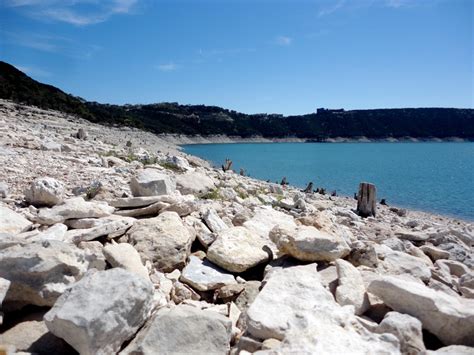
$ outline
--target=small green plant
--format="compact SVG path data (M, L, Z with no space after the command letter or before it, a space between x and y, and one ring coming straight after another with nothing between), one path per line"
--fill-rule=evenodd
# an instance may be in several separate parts
M218 188L211 190L199 196L202 199L218 200L222 199L220 193L220 189Z
M159 166L160 165L166 169L176 172L182 172L183 170L173 163L166 161L161 161L163 162L159 162Z

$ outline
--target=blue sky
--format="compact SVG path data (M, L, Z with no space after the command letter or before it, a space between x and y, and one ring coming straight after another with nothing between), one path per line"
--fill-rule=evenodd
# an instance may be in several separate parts
M264 112L290 114L309 113L320 107L355 109L360 108L425 107L474 107L473 36L473 0L168 0L0 0L0 59L13 64L37 80L57 86L65 91L89 100L110 103L148 103L168 101L190 104L216 105L248 113Z

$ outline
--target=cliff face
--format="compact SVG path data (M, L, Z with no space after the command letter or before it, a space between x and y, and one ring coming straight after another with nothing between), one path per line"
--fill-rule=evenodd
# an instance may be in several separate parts
M112 105L89 102L65 93L57 88L37 82L7 63L0 61L0 98L48 109L52 109L77 115L90 121L107 124L115 124L145 128L155 133L166 133L190 135L221 135L246 137L257 136L268 138L295 137L322 140L329 138L344 137L350 138L365 137L374 139L407 137L428 138L457 137L467 139L474 139L474 109L438 108L354 110L349 111L319 109L317 113L297 116L285 116L273 114L256 114L250 115L213 106L197 105L182 105L175 103L165 103L141 105Z

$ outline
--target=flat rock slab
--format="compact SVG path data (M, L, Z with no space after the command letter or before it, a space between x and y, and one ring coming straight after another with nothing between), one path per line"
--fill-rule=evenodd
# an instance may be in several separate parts
M162 196L145 196L141 197L120 198L113 200L108 201L108 205L118 208L135 208L148 206L152 204L162 200Z
M57 301L49 312L45 314L44 319L47 327L55 335L63 339L81 354L95 354L102 355L116 353L125 341L131 338L145 321L153 306L153 286L151 282L130 272L120 268L115 268L109 270L89 273L65 292Z
M7 207L0 204L0 233L17 234L23 232L27 230L31 227L32 223L26 219L26 218Z
M79 229L73 230L67 233L66 237L74 243L77 244L83 241L90 241L100 237L110 235L112 234L116 237L124 234L127 230L133 226L135 219L125 219L112 221L89 229Z
M81 278L89 268L105 269L105 262L96 259L94 255L71 244L54 240L33 242L23 245L16 245L0 250L0 277L10 280L11 284L5 300L18 308L25 305L52 306L60 295L71 285Z
M207 291L219 288L226 285L238 284L237 283L233 275L228 273L224 270L206 260L203 261L195 256L190 256L189 261L185 268L182 271L180 281L185 283L191 286L198 291Z
M386 276L374 280L369 284L368 291L382 299L385 304L397 312L408 314L420 320L425 328L438 337L444 344L453 345L451 344L474 346L474 300L466 299L459 297L454 297L427 287L420 283L409 281L401 278L390 276Z
M269 259L269 253L264 250L265 245L261 239L244 227L235 227L223 230L218 235L216 239L211 245L208 250L207 257L210 261L231 272L240 273Z
M68 219L95 218L105 217L110 215L114 212L115 208L103 203L91 202L87 202L81 197L77 197L65 201L63 204L55 206L51 208L44 208L40 209L38 214L36 217L36 221L41 224L50 225L57 223L62 223Z
M229 353L230 347L232 323L229 319L213 311L202 310L192 306L184 305L180 305L170 309L164 308L159 310L154 318L143 328L132 342L121 354L125 355L140 354L189 354L198 355L202 354L225 355Z

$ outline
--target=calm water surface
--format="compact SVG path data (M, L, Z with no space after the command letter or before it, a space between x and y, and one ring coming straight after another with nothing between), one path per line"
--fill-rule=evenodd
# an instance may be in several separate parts
M253 177L265 180L278 181L285 175L292 186L304 187L311 180L315 187L324 187L329 192L337 190L338 194L352 196L357 190L359 182L366 181L376 184L378 191L378 199L385 198L389 204L448 215L474 221L474 143L292 143L267 143L247 144L209 144L184 146L185 152L204 158L219 167L227 157L232 160L234 170L238 171L242 167Z

